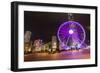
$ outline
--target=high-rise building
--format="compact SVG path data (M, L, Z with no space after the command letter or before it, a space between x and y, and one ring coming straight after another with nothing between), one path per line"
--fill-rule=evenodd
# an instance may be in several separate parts
M57 49L57 37L56 36L52 36L52 51L56 51Z
M26 31L25 33L24 40L24 52L27 53L31 52L32 50L32 42L30 40L31 36L31 32L30 31Z
M26 31L25 34L24 38L24 42L30 42L31 34L32 34L31 31Z

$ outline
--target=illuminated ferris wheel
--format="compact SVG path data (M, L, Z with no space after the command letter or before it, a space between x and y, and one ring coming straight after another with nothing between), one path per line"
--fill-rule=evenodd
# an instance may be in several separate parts
M70 48L74 47L81 48L81 47L85 40L86 35L85 31L83 27L79 22L73 21L69 21L62 23L59 28L57 34L59 42L66 48Z

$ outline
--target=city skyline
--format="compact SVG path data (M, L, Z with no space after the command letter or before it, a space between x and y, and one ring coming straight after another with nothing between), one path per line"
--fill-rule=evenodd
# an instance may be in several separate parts
M31 31L32 33L31 41L32 40L34 41L36 39L43 39L43 41L47 43L47 42L51 41L51 36L56 35L57 37L57 32L59 27L62 23L67 21L69 20L68 17L68 13L60 13L46 12L38 12L24 11L24 34L26 30L27 31ZM86 30L86 34L87 36L86 40L89 40L90 42L90 29L89 29L90 27L90 15L88 14L79 14L73 13L74 21L81 23L81 24L84 28ZM89 28L87 28L88 26ZM58 42L58 39L57 40Z
M38 12L24 11L24 35L25 33L24 42L24 61L37 61L54 60L61 60L78 59L89 59L90 57L90 24L90 14L84 14L70 13L66 13L42 12ZM82 42L80 41L83 40ZM72 55L75 54L74 56Z

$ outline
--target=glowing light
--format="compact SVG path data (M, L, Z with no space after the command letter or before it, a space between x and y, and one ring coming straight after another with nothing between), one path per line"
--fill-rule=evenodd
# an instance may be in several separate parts
M73 34L74 32L71 28L69 31L69 34Z
M79 44L78 43L77 48L80 48L81 46L81 44Z

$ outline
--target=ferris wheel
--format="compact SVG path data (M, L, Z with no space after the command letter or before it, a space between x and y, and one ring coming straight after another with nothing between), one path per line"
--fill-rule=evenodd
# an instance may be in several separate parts
M75 21L67 21L69 22L65 22L61 24L58 30L57 34L59 42L63 45L63 47L67 48L78 47L76 48L81 48L81 47L85 40L86 34L84 29L82 25L79 23Z

